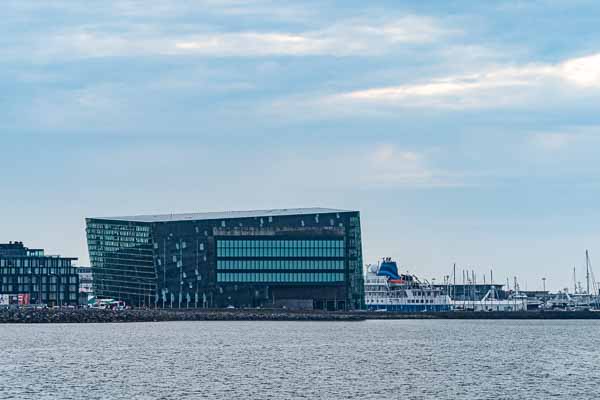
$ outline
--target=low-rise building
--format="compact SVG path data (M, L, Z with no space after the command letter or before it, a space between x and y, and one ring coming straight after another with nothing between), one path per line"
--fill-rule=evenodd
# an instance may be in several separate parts
M24 305L35 304L53 306L78 305L79 280L77 270L72 263L78 259L45 254L43 249L31 249L24 246L22 242L11 242L0 245L0 305Z

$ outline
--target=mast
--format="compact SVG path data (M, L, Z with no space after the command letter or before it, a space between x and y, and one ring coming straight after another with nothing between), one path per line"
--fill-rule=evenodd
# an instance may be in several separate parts
M490 288L493 298L495 298L495 291L493 281L493 269L490 269Z
M471 270L472 284L472 290L473 308L475 312L476 310L475 302L476 300L475 292L476 290L475 282L476 278L475 275L474 270Z
M514 300L514 307L513 311L516 311L517 309L517 302L516 293L517 295L519 291L518 289L517 278L518 277L514 276L514 292L513 296Z
M463 301L464 301L468 300L466 288L465 279L465 271L463 268L462 273L462 297ZM465 305L467 304L465 303L464 303Z
M587 248L586 251L586 281L587 293L589 296L590 292L590 279L589 260L589 254Z
M483 289L485 289L486 283L486 277L484 272L483 277ZM485 303L487 301L487 297L486 299L483 303L482 307L485 307ZM480 293L479 290L478 293ZM481 302L481 299L480 300Z
M578 293L577 292L577 288L576 273L576 268L574 265L573 270L573 278L574 290L574 294Z
M456 297L455 296L456 286L456 263L454 263L453 268L453 279L452 298Z

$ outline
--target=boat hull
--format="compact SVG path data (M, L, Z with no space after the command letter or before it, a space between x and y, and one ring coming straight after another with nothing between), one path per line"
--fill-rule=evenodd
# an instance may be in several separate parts
M446 312L451 310L450 305L448 304L395 304L391 305L375 304L369 304L368 309L372 311L402 312L410 313L419 312Z

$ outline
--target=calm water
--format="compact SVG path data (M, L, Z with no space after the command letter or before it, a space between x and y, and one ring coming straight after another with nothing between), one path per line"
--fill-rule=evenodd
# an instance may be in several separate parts
M600 321L370 321L354 323L304 322L181 322L126 324L54 325L0 325L2 348L0 355L0 399L23 398L99 399L212 398L291 399L295 398L358 399L546 399L552 397L595 399L600 397Z

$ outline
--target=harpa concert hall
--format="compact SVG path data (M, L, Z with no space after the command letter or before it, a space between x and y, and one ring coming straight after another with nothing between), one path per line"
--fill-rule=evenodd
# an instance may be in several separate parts
M360 215L358 211L350 211L321 208L307 208L253 211L242 211L101 218L87 218L87 239L93 278L94 292L99 297L119 299L131 305L171 308L200 307L280 307L336 310L359 309L364 303Z

